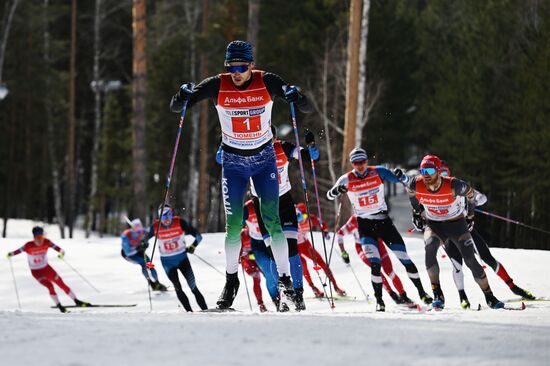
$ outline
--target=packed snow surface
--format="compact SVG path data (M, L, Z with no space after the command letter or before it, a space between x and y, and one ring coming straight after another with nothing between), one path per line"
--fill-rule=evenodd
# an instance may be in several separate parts
M396 306L385 292L387 313L376 313L369 270L354 253L353 237L346 237L346 244L355 273L370 296L367 302L350 268L345 265L336 253L331 264L338 283L355 300L336 300L334 309L330 309L328 302L315 299L305 283L306 312L276 313L264 286L263 297L270 312L260 314L251 288L251 277L246 277L254 310L249 307L244 281L240 272L241 286L234 305L238 313L184 313L172 289L166 293L153 292L151 312L146 283L138 266L127 262L120 256L120 239L116 237L85 237L77 231L74 239L60 240L57 227L46 225L46 236L67 251L65 264L50 250L49 261L80 299L98 304L138 304L131 308L101 308L73 309L66 315L53 308L47 289L32 279L24 253L11 259L21 302L19 311L6 252L16 249L31 239L30 230L35 223L27 220L9 220L7 238L1 240L0 281L0 352L2 365L240 365L248 364L267 365L364 365L368 364L423 365L443 364L478 365L550 365L550 302L528 302L525 311L488 310L482 294L473 280L469 270L465 269L465 284L472 306L482 305L482 311L461 310L451 274L452 267L448 259L440 257L441 279L447 305L442 312L406 310ZM491 251L504 265L517 284L542 297L550 297L549 269L550 251L500 249L496 248ZM190 257L198 285L210 307L214 307L224 283L223 276L192 255ZM196 254L224 272L223 233L205 234ZM424 288L430 289L424 266L424 251L421 237L405 236L408 252L420 271ZM496 296L502 300L518 299L491 269L487 268L487 275ZM419 301L418 294L397 259L391 254L395 268L412 300ZM156 252L154 259L161 283L170 285ZM95 291L72 270L68 264L75 268L100 291ZM72 301L60 290L56 288L63 304L71 305ZM182 277L182 283L194 309L198 308ZM316 235L316 248L322 253L322 236ZM319 281L310 264L310 271L318 286ZM519 306L520 302L511 302L510 306Z

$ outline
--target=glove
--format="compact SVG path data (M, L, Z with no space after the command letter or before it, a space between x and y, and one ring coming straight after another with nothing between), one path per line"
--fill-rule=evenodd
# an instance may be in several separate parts
M348 189L346 185L340 185L336 187L336 189L338 193L338 195L348 192Z
M6 255L6 257L9 261L13 255L13 253L12 252L8 252Z
M288 86L283 86L284 96L285 100L289 103L295 103L299 100L300 96L300 95L296 86L292 86L286 85Z
M187 252L191 254L193 254L194 253L197 246L197 242L196 240L187 248Z
M347 251L343 250L341 253L341 257L344 262L344 263L349 264L350 262L349 253L348 255Z
M58 253L57 257L62 260L63 260L65 255L65 251L63 250L62 250Z
M330 240L330 233L326 231L323 231L323 235L326 241L327 239L327 241Z
M254 253L250 253L248 256L249 261L250 260L254 260L256 259Z
M305 142L307 146L316 144L315 143L315 138L314 134L308 129L305 129Z
M405 183L408 181L409 177L404 173L402 169L398 168L397 168L393 170L394 175L402 182Z
M189 100L192 95L193 95L194 91L194 84L192 83L187 83L181 85L176 96L177 101L182 103Z
M138 245L137 249L139 252L143 252L148 248L149 244L147 240L146 239L142 239Z
M413 210L412 213L412 217L413 215L412 221L414 228L418 231L423 231L425 226L425 221L423 217L422 218L422 213L419 211Z
M473 218L468 217L466 220L467 227L470 232L474 229L474 222Z

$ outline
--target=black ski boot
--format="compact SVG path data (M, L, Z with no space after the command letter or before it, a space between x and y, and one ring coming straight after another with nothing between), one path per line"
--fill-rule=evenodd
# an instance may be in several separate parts
M509 289L515 294L522 297L522 299L529 300L534 300L537 298L536 297L532 295L532 293L517 286L518 285L513 285L513 287Z
M434 294L434 298L431 304L433 309L436 310L443 310L445 305L445 299L443 293L439 284L432 284L432 289Z
M168 290L167 287L158 281L154 282L153 281L152 289L155 291L159 291L164 292Z
M504 303L499 300L495 297L491 291L488 292L483 294L485 294L486 301L488 306L493 309L499 309L504 308Z
M295 298L296 310L299 311L306 310L306 307L303 296L303 288L298 288L296 289L295 290Z
M425 292L421 292L423 293L419 293L419 296L422 301L424 304L429 305L433 302L434 299Z
M289 310L288 304L284 303L281 306L280 297L278 296L272 300L276 308L276 311L279 312L288 312Z
M460 304L462 309L470 309L470 305L471 306L468 298L464 290L459 290L459 296L461 304Z
M285 309L285 305L287 309L289 309L288 302L292 301L297 309L299 307L296 298L296 293L292 285L291 279L288 275L284 275L279 277L278 285L280 296L280 309ZM281 311L286 311L284 310L278 310Z
M401 304L401 300L399 296L396 292L392 291L390 292L389 293L389 294L393 301L397 304Z
M376 311L379 312L385 312L385 304L382 298L377 298L376 301Z
M399 300L400 302L397 304L401 304L406 306L410 308L414 308L416 307L416 303L415 303L409 298L408 297L406 293L405 292L401 294Z
M230 308L238 291L240 283L238 277L238 273L230 274L226 273L226 283L218 300L216 304L218 309L226 310Z
M93 306L90 303L86 302L80 300L75 298L74 301L76 306L79 307L88 307Z
M66 308L61 304L60 303L56 305L57 307L60 311L60 312L65 313L67 312Z

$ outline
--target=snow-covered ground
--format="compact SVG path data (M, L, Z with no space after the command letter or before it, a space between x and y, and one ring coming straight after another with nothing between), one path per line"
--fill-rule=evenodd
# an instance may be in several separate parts
M357 300L337 302L332 311L326 302L315 299L306 284L307 312L276 314L264 287L264 297L270 313L259 314L252 295L254 311L250 312L243 279L234 307L241 312L220 314L183 312L173 291L153 295L153 312L150 311L146 284L138 267L121 259L119 238L85 238L80 231L73 240L60 240L56 226L46 226L46 235L67 251L66 261L92 282L100 292L93 290L50 250L50 263L81 299L100 304L138 304L133 308L72 309L70 314L62 314L53 308L46 290L31 277L24 254L14 257L12 261L22 306L19 311L6 252L17 248L31 238L30 229L35 223L24 220L9 220L8 238L0 240L0 295L0 365L135 365L151 364L174 365L240 365L244 364L273 365L287 364L318 365L408 364L417 365L443 364L480 365L550 365L550 302L529 302L525 311L489 310L469 271L465 270L467 292L473 305L482 304L485 309L479 312L460 310L448 259L441 259L442 282L447 302L443 312L414 312L401 310L386 297L387 313L375 313L374 303L367 303L351 271L336 255L332 265L338 284ZM516 283L539 296L550 296L549 269L550 251L493 249L494 255L503 262ZM224 277L191 255L196 278L209 306L213 307L224 283ZM196 253L220 270L224 271L223 233L206 234ZM425 288L430 288L424 267L423 244L419 237L405 236L409 252L419 269ZM353 268L372 298L369 270L357 257L350 236L346 241ZM496 296L504 300L517 298L489 268L487 273ZM410 297L418 302L418 296L402 267L393 256L395 270L400 276ZM170 284L156 254L155 259L161 282ZM70 305L70 300L59 290L60 301ZM193 309L198 309L189 290ZM251 281L247 278L250 292Z

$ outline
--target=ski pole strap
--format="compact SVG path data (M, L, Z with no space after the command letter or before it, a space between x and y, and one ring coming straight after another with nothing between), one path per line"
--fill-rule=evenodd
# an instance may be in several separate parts
M537 231L548 234L550 234L550 231L545 230L540 228L529 225L516 220L510 219L506 217L489 212L476 208L474 210L485 215L499 219L503 221L511 223L531 229Z

